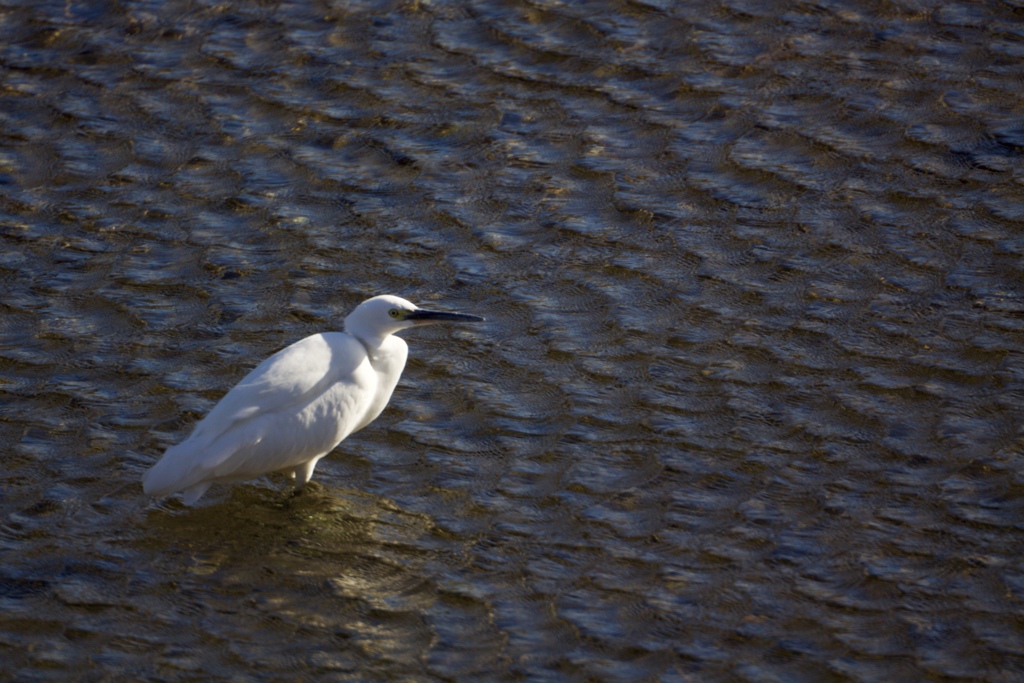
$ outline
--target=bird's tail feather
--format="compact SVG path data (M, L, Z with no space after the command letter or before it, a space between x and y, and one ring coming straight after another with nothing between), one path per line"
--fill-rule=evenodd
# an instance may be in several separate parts
M188 440L168 449L160 460L143 475L142 481L145 494L157 497L166 496L193 486L209 476L209 470L201 465L202 450L199 445Z

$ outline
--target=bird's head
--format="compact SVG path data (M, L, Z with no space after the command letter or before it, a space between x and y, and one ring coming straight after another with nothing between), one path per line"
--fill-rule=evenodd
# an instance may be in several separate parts
M345 331L373 345L378 344L386 337L405 328L441 322L482 322L484 318L466 314L430 311L419 308L407 300L391 295L380 295L364 301L350 314L345 318Z

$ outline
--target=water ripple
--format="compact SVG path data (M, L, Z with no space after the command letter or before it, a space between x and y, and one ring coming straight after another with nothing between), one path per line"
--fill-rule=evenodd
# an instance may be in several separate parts
M1019 19L1010 5L705 2L442 2L248 5L77 4L8 2L0 26L0 286L0 433L8 447L0 477L0 670L10 679L311 677L320 680L818 680L1017 679L1024 664L1020 573L1021 253ZM411 361L388 411L321 464L310 492L288 499L276 477L218 490L197 510L141 498L139 475L259 360L307 334L334 327L360 299L383 292L487 316L486 327L410 333Z

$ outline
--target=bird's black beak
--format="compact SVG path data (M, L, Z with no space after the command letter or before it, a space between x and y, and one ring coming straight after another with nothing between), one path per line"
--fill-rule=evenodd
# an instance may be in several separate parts
M409 320L418 325L442 322L482 322L486 320L482 317L466 314L430 311L419 309L409 313L405 316L405 320Z

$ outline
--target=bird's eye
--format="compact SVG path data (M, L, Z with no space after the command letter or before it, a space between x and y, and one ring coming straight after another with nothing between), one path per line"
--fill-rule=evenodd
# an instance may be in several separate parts
M398 319L400 316L400 311L397 309L391 309L389 312L389 316L393 318Z

